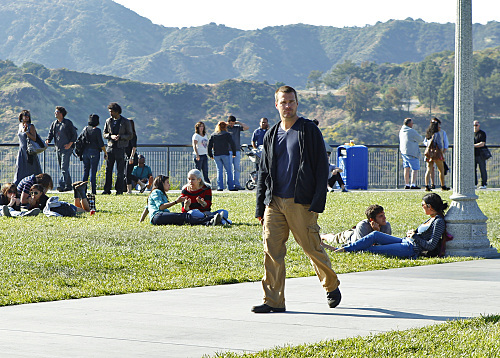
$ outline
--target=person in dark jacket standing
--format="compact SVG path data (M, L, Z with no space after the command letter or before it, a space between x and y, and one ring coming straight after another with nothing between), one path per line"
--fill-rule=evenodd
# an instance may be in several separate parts
M116 195L122 195L125 189L125 149L132 138L133 134L131 125L128 119L122 116L121 115L122 109L117 103L113 102L108 105L110 116L106 121L104 129L104 138L108 140L106 151L107 155L105 181L104 189L102 194L111 194L112 178L114 164L116 163L116 172L117 176L115 184Z
M86 183L90 174L91 182L91 186L92 194L96 195L97 184L96 180L100 157L100 152L103 151L105 161L107 158L106 149L104 145L101 129L97 127L99 124L99 116L96 114L90 114L88 122L88 126L84 128L82 132L85 133L86 143L83 152L82 159L84 166L84 171L82 181Z
M215 130L209 140L207 149L209 157L215 161L217 169L217 191L222 191L224 188L224 178L223 180L224 169L226 172L226 181L228 190L233 191L237 191L233 178L233 173L231 167L231 160L235 157L236 147L231 135L227 131L227 123L220 121L216 126Z
M479 165L481 180L481 185L479 189L487 189L487 180L486 161L481 155L481 148L486 146L486 133L482 130L480 130L480 124L477 120L473 122L474 128L474 146L475 168L475 184L477 187L478 183L477 169Z
M61 192L73 190L71 177L69 171L69 167L72 151L73 153L73 145L76 141L77 137L77 132L71 120L65 118L67 112L65 108L58 105L55 110L55 114L56 120L51 125L46 142L48 144L54 139L58 162L61 170L61 174L57 189Z
M256 216L263 226L263 240L265 255L265 272L262 282L264 293L264 303L251 308L256 313L282 312L286 311L284 294L286 242L291 230L295 239L309 258L327 294L327 302L332 309L340 303L341 297L338 277L332 268L329 257L321 245L320 228L317 223L318 214L324 211L326 199L326 190L328 175L328 162L323 138L320 130L313 122L297 115L298 100L296 92L292 87L282 86L275 92L275 105L280 115L281 121L272 127L265 135L258 179L256 201Z

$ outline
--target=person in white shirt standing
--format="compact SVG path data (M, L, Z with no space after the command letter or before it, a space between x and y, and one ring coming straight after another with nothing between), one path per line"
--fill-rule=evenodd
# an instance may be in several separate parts
M194 161L196 169L200 170L203 174L204 182L210 184L210 181L208 175L208 159L207 155L208 139L205 126L203 122L200 121L195 124L195 132L192 137L192 143L194 154Z
M399 133L400 147L403 163L405 183L405 189L420 189L416 184L416 178L417 172L420 168L420 154L419 143L423 141L423 137L413 128L413 122L411 118L406 118L402 127L401 128ZM411 184L410 181L410 170L411 172Z

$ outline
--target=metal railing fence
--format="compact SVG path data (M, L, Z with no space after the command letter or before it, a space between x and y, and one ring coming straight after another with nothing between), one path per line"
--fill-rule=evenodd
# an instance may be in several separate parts
M187 172L195 167L193 159L192 146L186 145L138 144L138 153L145 155L146 159L146 164L150 166L154 176L161 174L168 174L173 188L178 188L186 182ZM389 189L400 188L404 187L404 181L401 156L398 145L365 145L368 149L368 189ZM16 161L18 150L18 144L0 144L0 183L7 183L13 180L16 168ZM500 145L488 145L493 157L487 161L488 187L496 188L500 187ZM50 146L46 151L39 155L42 170L52 176L55 187L60 176L60 172L54 147ZM244 186L255 166L246 155L241 156L241 185ZM70 164L70 174L73 181L81 180L83 175L83 163L76 157L72 157ZM100 168L97 180L98 188L102 188L104 184L104 163L101 157ZM209 177L214 185L216 181L216 169L214 161L209 161ZM418 176L417 186L424 185L425 162L421 158L421 169ZM444 157L450 168L453 168L453 147L451 145ZM330 160L333 164L337 163L337 145L331 145L332 151ZM452 182L453 170L446 177L446 183L449 187ZM435 183L439 183L437 177Z

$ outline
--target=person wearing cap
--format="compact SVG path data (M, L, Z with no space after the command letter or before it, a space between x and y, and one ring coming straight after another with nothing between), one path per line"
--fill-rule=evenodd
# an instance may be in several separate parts
M92 194L96 194L97 183L96 180L100 159L100 152L104 151L104 159L106 160L107 156L102 134L101 129L97 127L99 124L99 116L96 114L90 114L88 122L88 126L83 129L81 135L84 135L86 139L82 156L82 160L84 165L84 171L82 181L87 183L90 173L90 177Z
M145 156L141 154L138 157L138 165L134 166L134 167L130 176L131 184L128 184L128 193L131 193L133 187L138 184L141 187L140 192L143 193L146 189L151 189L153 181L152 170L148 165L145 165Z

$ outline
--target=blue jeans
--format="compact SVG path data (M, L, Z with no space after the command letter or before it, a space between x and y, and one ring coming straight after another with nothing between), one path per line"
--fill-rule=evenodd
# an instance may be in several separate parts
M67 190L72 190L72 182L71 177L69 171L69 166L71 157L73 150L73 148L67 149L56 147L56 150L58 162L61 171L61 175L59 180L58 189Z
M90 173L92 194L96 194L96 188L97 186L96 179L100 157L100 151L92 148L89 148L84 150L82 158L84 166L84 171L82 181L87 181Z
M233 189L234 185L233 176L231 168L231 155L219 155L214 157L217 169L217 190L224 190L224 177L223 179L224 168L226 172L227 184L227 189Z
M234 184L237 188L241 187L240 182L240 176L241 168L240 164L241 154L240 150L235 152L235 156L234 158L232 157L233 153L232 151L229 151L229 154L231 162L233 169L233 176Z
M418 256L414 250L414 244L409 240L405 238L404 239L395 237L378 231L373 231L373 232L354 242L345 247L344 250L348 252L359 251L366 251L377 254L381 254L399 257L411 258L415 258ZM377 247L372 245L377 244Z
M196 169L200 170L203 174L203 176L205 183L210 183L210 181L208 175L208 156L206 155L199 155L200 159L198 162L196 159L196 155L194 155L194 161Z

